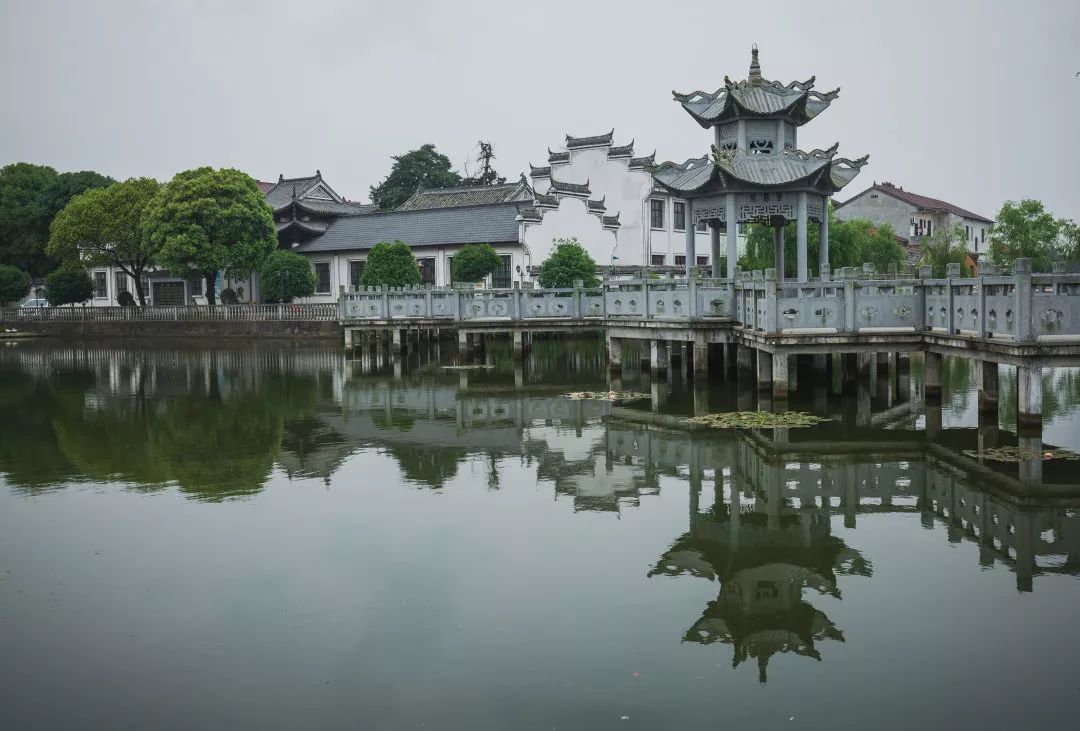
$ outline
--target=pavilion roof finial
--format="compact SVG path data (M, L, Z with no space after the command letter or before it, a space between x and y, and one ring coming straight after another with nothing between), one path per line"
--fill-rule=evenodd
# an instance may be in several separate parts
M759 61L759 51L756 43L752 45L752 56L749 71L748 80L752 86L761 86L763 82Z

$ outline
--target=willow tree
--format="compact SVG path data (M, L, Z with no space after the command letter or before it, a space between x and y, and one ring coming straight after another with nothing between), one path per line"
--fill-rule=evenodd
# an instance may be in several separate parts
M145 233L143 223L144 214L149 203L160 190L160 184L151 178L133 178L104 188L93 188L74 196L52 221L46 254L60 260L78 261L91 266L113 266L132 277L139 305L146 306L146 296L143 286L143 274L157 264L158 247Z
M277 245L276 229L271 208L254 180L240 170L203 167L179 173L157 193L147 206L143 228L150 243L157 251L160 263L174 274L195 273L205 280L208 303L215 304L215 285L217 273L222 271L232 278L245 277L258 268Z

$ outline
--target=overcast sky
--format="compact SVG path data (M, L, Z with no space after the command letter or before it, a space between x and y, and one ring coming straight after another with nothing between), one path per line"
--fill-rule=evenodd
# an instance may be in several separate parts
M870 163L839 199L884 179L992 217L1005 199L1040 198L1056 213L1080 220L1078 121L1080 117L1080 3L1075 0L888 2L603 2L545 0L538 2L369 2L355 0L0 0L0 164L28 160L66 170L92 169L120 178L143 175L165 180L182 169L202 165L237 167L263 180L314 173L316 167L342 195L368 201L368 188L387 174L391 156L431 141L460 167L481 138L494 142L499 172L512 179L564 141L564 134L589 135L615 128L618 143L636 139L636 153L680 160L706 152L711 138L671 98L671 90L717 89L724 77L746 78L751 42L759 43L764 77L785 82L817 75L818 90L843 89L828 111L800 131L801 149L839 144L842 156L871 154Z

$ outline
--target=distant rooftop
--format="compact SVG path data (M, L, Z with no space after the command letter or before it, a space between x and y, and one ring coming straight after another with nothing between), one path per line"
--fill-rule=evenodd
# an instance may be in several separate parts
M992 220L986 217L955 205L946 201L906 191L901 186L897 186L890 182L879 183L875 182L871 187L861 192L845 202L836 205L838 209L872 191L881 193L910 204L921 210L949 212L961 217L991 224Z
M487 205L518 201L530 200L532 192L523 179L515 182L491 185L469 186L440 189L422 190L417 192L396 210L402 211Z

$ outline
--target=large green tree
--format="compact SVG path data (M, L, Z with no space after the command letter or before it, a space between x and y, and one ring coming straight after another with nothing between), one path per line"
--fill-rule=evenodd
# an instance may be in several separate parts
M42 276L56 268L56 262L46 254L50 224L55 214L61 210L73 196L88 189L104 187L114 182L111 178L89 171L58 174L52 167L25 163L15 163L0 168L0 264L8 264L28 272L33 276Z
M905 258L905 252L891 226L887 224L878 226L866 219L838 220L830 207L829 240L829 263L832 270L848 266L860 266L869 262L879 271L886 271L890 265L901 265ZM739 262L744 270L773 268L775 256L774 229L769 225L751 224L746 228L747 242L746 249ZM785 278L794 278L797 274L797 227L793 221L784 227L784 260ZM817 270L819 259L819 227L811 224L808 228L807 242L808 262L811 270Z
M253 179L239 170L204 167L179 173L157 193L147 206L144 216L144 231L161 264L175 274L198 273L206 283L206 297L211 304L215 303L215 279L219 270L234 278L244 277L259 268L278 243L272 209Z
M433 144L429 143L409 152L392 158L394 162L388 176L377 185L370 188L371 201L384 210L397 208L420 189L437 189L454 187L460 184L461 176L452 169L450 159L436 150Z
M596 287L599 281L596 275L596 263L575 237L567 239L555 239L553 253L540 265L539 278L541 286L547 288L572 288L577 280L581 280L584 287Z
M469 244L462 247L453 257L453 278L455 282L477 282L493 272L500 265L500 257L493 247L485 242L478 244Z
M1005 266L1011 265L1016 258L1031 258L1033 271L1042 272L1050 271L1053 261L1068 258L1080 258L1080 227L1070 219L1057 218L1047 211L1040 200L1026 199L1018 202L1008 201L1003 204L989 233L990 242L989 255L994 263Z
M400 287L418 284L422 281L419 266L409 246L401 241L377 243L369 252L361 277L361 285L366 286L379 286Z
M92 266L114 266L133 278L138 304L145 306L146 300L142 279L144 272L157 264L158 247L156 242L146 235L143 219L147 206L162 186L151 178L133 178L104 188L90 189L73 197L52 221L47 253L57 259L76 260Z
M295 298L311 296L315 292L316 279L311 265L306 258L294 252L282 250L276 250L267 257L260 270L260 287L265 300L273 302L290 302Z
M20 300L28 294L31 284L31 279L29 275L21 270L9 265L0 265L0 306Z

